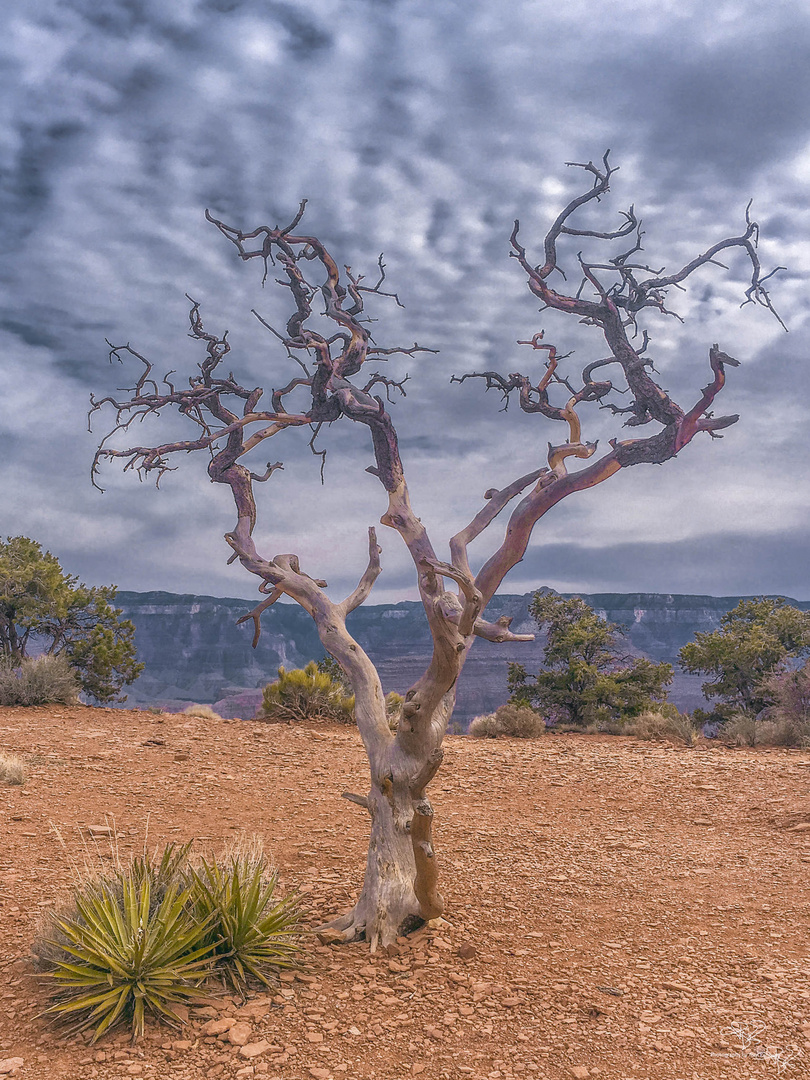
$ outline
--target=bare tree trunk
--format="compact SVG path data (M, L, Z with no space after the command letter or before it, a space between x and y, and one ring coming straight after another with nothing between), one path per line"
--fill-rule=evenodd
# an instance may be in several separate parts
M346 792L343 797L366 808L372 820L364 880L360 895L353 910L319 929L322 940L339 941L368 940L374 952L378 945L386 946L443 912L444 902L437 888L438 875L432 835L433 809L424 791L435 775L444 758L440 742L454 703L454 692L449 692L441 703L435 722L426 729L434 734L419 740L417 752L404 752L398 738L393 738L382 753L373 757L370 792L365 796Z

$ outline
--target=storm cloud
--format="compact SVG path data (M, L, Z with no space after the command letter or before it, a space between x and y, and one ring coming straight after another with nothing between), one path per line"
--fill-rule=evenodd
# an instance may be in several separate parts
M598 212L612 224L631 202L644 220L646 258L670 269L743 227L746 203L762 226L762 265L787 267L773 281L773 296L789 334L764 310L743 301L746 265L706 269L673 303L685 322L661 316L649 320L654 363L676 399L688 405L707 379L707 351L713 341L742 361L724 392L721 411L742 416L721 441L698 440L663 468L637 466L602 488L562 503L539 525L532 551L503 586L510 593L546 584L568 591L779 592L808 599L808 272L810 257L810 14L803 3L687 2L566 3L409 0L179 0L171 5L151 0L17 0L0 14L0 216L5 256L0 273L0 533L32 535L88 582L211 594L252 595L255 586L238 567L226 567L222 534L233 525L228 493L209 485L204 460L183 459L159 490L107 465L101 494L90 486L89 466L105 421L87 433L88 399L132 384L133 372L108 363L106 340L131 346L183 380L199 362L198 345L187 338L188 294L200 301L207 328L230 331L232 368L245 385L278 386L294 373L286 354L249 311L283 326L290 299L252 263L241 264L203 210L245 229L288 222L305 196L307 228L357 271L373 275L380 250L404 309L377 299L374 335L382 345L421 343L441 352L390 362L391 375L409 374L406 397L392 407L415 505L439 547L480 508L483 492L542 464L553 424L510 408L478 384L450 385L450 375L470 370L531 368L538 358L516 344L542 329L579 367L602 354L593 330L538 310L507 247L514 217L528 250L539 254L548 223L586 178L564 162L597 160L609 146L620 170ZM338 424L322 433L326 484L301 432L285 432L270 453L286 465L261 491L259 542L266 552L299 551L304 567L339 592L351 589L365 561L365 530L384 511L383 490L364 470L372 459L365 431ZM373 594L376 603L415 596L413 575L398 536L381 529L384 572ZM597 410L584 416L586 438L623 437L613 418ZM168 414L139 431L138 440L177 430Z

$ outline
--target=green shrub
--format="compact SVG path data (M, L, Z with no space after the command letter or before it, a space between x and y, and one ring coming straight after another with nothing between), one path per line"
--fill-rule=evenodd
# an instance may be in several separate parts
M0 661L0 705L32 706L52 704L77 705L79 688L76 676L65 656L45 656L24 659L15 667L8 661Z
M546 639L543 654L543 668L533 677L521 663L509 663L507 680L511 703L541 710L555 721L555 730L580 730L609 719L618 722L656 707L666 696L665 689L672 679L672 665L626 656L626 642L618 625L608 622L578 597L565 598L549 591L541 590L533 594L528 610Z
M16 786L25 784L26 772L23 758L18 755L0 752L0 783Z
M38 641L49 655L61 655L67 660L83 692L103 704L126 700L120 689L136 680L144 665L135 661L134 626L131 621L120 618L122 611L114 606L117 591L114 586L86 586L64 571L55 557L30 538L19 536L0 539L0 656L17 667L26 658L29 642ZM41 700L8 704L48 704L62 699L50 697Z
M309 719L333 721L351 725L354 721L354 697L346 694L345 686L327 673L319 671L317 664L312 660L304 669L295 669L288 672L282 665L278 670L278 680L264 688L261 708L255 719L290 723Z
M498 708L495 713L478 716L470 723L469 734L475 737L494 738L503 735L519 738L537 738L546 732L545 720L532 709L511 704L506 704Z
M300 947L295 939L300 915L294 899L274 900L276 881L260 848L232 852L221 861L200 859L196 866L189 859L190 844L179 847L168 843L157 862L146 855L134 858L127 866L84 871L66 907L48 914L33 951L46 981L52 984L51 1003L45 1013L75 1032L91 1031L94 1042L114 1026L128 1022L134 1039L143 1033L146 1014L175 1023L182 1021L175 1007L200 999L202 982L213 975L224 976L241 991L254 980L269 986L273 971L292 966Z

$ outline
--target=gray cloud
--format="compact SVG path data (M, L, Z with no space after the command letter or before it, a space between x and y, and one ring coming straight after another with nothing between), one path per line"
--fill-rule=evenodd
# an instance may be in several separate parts
M310 199L306 220L343 262L371 273L381 249L405 310L377 303L375 333L383 345L418 341L441 349L440 355L390 362L391 372L411 372L407 398L394 409L416 504L441 543L477 511L484 490L540 463L556 426L501 405L479 385L449 386L449 375L467 370L537 368L537 358L515 344L543 327L578 367L602 353L591 329L539 312L519 269L506 255L513 217L520 216L526 248L539 254L548 222L583 179L563 162L597 157L610 145L622 170L600 211L611 216L633 201L644 216L649 259L673 267L740 226L749 196L763 221L762 262L791 267L774 282L774 297L792 332L787 338L763 310L739 309L745 266L705 273L676 305L686 321L654 319L652 355L674 397L687 408L705 382L707 348L715 340L745 363L729 382L722 409L743 416L720 445L696 444L662 470L636 469L611 488L583 496L542 522L537 550L505 585L513 592L546 581L561 588L792 593L803 598L801 539L807 523L807 296L810 154L810 17L803 5L686 2L542 5L526 0L498 9L487 3L211 0L173 5L129 0L42 0L3 14L0 88L0 225L6 246L0 319L4 395L0 407L0 531L34 534L89 581L117 581L124 587L249 594L236 569L223 567L222 533L231 525L227 498L208 484L203 462L184 461L161 493L108 469L102 498L86 480L94 443L83 427L88 395L113 393L132 373L107 364L105 340L131 343L164 370L193 371L199 351L186 337L187 292L201 301L208 327L231 330L233 366L242 379L276 385L290 376L289 362L248 312L254 306L274 325L286 320L285 296L239 260L203 218L204 207L245 228L289 220L302 196ZM363 471L371 456L362 432L339 425L321 435L330 452L325 489L304 439L279 438L286 474L262 492L262 536L271 550L297 549L340 591L363 569L363 531L382 511L382 491ZM395 537L387 540L378 601L413 585L412 573ZM621 434L602 412L586 416L589 438ZM322 522L332 525L338 541L326 542ZM160 430L180 430L166 414Z

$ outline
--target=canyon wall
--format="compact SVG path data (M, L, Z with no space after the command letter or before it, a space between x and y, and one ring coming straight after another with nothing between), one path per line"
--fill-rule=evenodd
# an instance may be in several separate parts
M225 715L252 717L260 700L260 688L276 677L278 666L298 667L325 654L310 617L296 605L277 603L263 615L261 639L256 650L251 649L253 622L237 626L235 621L254 606L246 600L164 593L119 592L117 603L135 624L138 657L146 665L144 673L128 690L128 707L158 705L178 710L193 702L211 704ZM604 617L626 627L627 652L676 664L678 650L698 632L717 629L721 617L742 598L640 593L583 595L583 599ZM364 605L349 616L349 629L378 666L385 691L408 689L429 661L431 645L420 602L403 602L396 605ZM455 719L465 726L474 715L493 710L505 701L507 663L516 660L531 670L541 666L543 640L497 645L477 640L460 678ZM511 629L522 634L536 631L527 609L532 594L495 597L486 610L491 621L504 614L515 617ZM701 677L684 675L677 670L669 698L682 710L704 704L700 689ZM803 610L810 609L810 602L789 601Z

